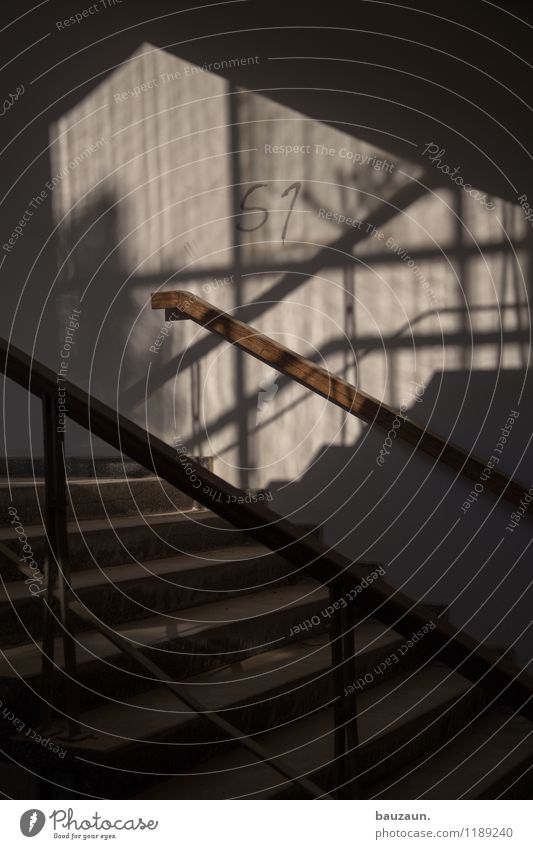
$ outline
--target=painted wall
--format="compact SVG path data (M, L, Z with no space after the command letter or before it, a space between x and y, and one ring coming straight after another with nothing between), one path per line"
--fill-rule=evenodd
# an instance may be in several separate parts
M528 610L521 596L529 584L529 566L523 560L530 530L526 520L508 532L511 509L499 504L488 516L480 499L463 511L474 483L460 481L395 442L382 467L377 462L387 434L365 426L188 322L165 326L163 315L149 309L152 291L185 287L394 406L405 405L413 417L483 457L489 457L512 410L520 412L499 466L530 484L528 392L529 333L527 225L518 206L491 196L483 202L456 186L426 157L425 170L388 153L386 133L376 134L376 145L357 140L357 126L327 126L256 93L233 89L224 77L146 43L49 127L31 187L20 187L14 209L24 212L39 190L41 204L15 248L18 285L10 289L2 330L27 350L169 442L179 437L190 453L214 456L216 473L242 486L270 488L277 508L294 519L324 524L326 540L353 557L386 562L388 578L414 596L445 604L454 597L450 618L492 643L517 643L521 658L529 657ZM11 456L40 451L37 415L26 416L24 393L8 389L7 448ZM377 227L383 204L393 203L397 191L429 175L441 184ZM108 449L69 426L66 439L71 454L107 453ZM40 259L48 297L35 298L32 250L47 243ZM516 615L498 626L498 609L517 601ZM472 620L472 600L481 596L487 604ZM244 205L258 209L242 214L243 197L255 186Z
M188 322L164 328L164 316L149 309L149 295L157 289L185 288L250 321L253 325L396 407L410 398L412 379L427 385L435 373L466 369L483 370L523 368L528 358L527 305L523 275L525 255L520 245L527 227L517 206L490 197L491 211L452 183L430 193L373 231L374 212L400 188L420 177L423 170L336 130L247 91L232 92L224 78L146 45L52 128L52 206L59 233L59 272L56 285L65 320L74 308L81 309L68 375L111 404L117 397L127 413L168 440L179 436L192 452L214 455L219 473L241 485L266 486L271 479L299 477L323 446L354 443L361 426L303 389L278 378L276 395L258 411L261 382L271 383L276 374ZM337 240L350 231L358 245L343 251L334 248ZM240 204L252 188L245 205L262 209L242 215ZM340 214L354 219L349 225L337 223Z

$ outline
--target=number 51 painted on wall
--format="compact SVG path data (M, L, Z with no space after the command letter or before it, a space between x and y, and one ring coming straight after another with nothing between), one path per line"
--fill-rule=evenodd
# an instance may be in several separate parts
M269 212L266 208L258 206L245 206L245 203L252 193L258 189L264 187L268 187L267 183L252 185L246 192L241 200L240 209L247 214L252 213L259 212L263 213L263 218L260 223L254 226L248 227L243 226L240 222L236 224L236 228L243 232L252 232L257 230L265 224L269 216ZM284 243L291 214L292 214L296 200L301 188L301 182L294 182L281 194L282 199L287 196L289 192L294 191L294 195L285 222L282 232L281 237L282 242Z

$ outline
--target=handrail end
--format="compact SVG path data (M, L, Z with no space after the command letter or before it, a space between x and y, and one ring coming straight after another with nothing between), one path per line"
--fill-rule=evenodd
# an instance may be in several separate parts
M189 291L179 290L177 291L169 291L152 293L151 298L151 309L177 309L183 312L197 299L195 295Z

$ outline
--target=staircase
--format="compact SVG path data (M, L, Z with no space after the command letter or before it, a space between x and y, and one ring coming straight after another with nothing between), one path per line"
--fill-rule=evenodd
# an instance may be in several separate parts
M85 608L140 650L190 695L252 737L275 759L280 758L299 776L312 779L326 794L335 792L334 704L340 697L331 664L329 594L323 585L206 509L197 509L190 498L156 477L128 467L128 472L68 479L68 538L73 595ZM17 479L0 483L0 573L3 579L0 598L0 695L3 713L0 731L3 756L50 780L40 786L41 796L58 797L57 784L73 795L109 798L286 798L300 795L301 789L233 739L228 739L83 619L71 617L75 634L81 734L67 740L61 714L67 703L62 640L56 636L52 727L40 728L42 605L6 552L20 558L23 544L29 545L36 563L44 564L43 482ZM533 785L533 723L508 709L490 704L489 696L447 666L424 660L419 643L406 650L406 638L361 611L355 630L359 737L356 792L366 798L524 798ZM19 539L11 523L10 504L17 510Z

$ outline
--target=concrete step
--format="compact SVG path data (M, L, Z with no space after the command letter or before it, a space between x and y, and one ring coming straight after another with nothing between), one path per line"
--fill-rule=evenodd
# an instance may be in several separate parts
M533 787L533 723L522 717L504 708L495 708L461 730L452 738L371 789L371 798L388 799L493 799L500 797L520 799L530 798Z
M68 526L69 554L72 571L107 567L132 562L142 563L148 561L167 557L242 544L246 541L246 535L207 510L186 511L128 517L113 517L70 522ZM0 542L6 546L19 558L23 556L23 544L29 545L35 562L43 573L46 551L46 540L43 524L23 527L24 540L17 536L13 528L0 528ZM5 581L19 580L20 573L7 557L0 553L0 569Z
M69 479L67 483L68 515L70 519L104 518L108 515L115 516L142 515L192 509L193 499L155 476L147 475L143 477L116 477ZM41 524L45 508L44 479L26 479L0 480L0 527L9 526L13 518L8 512L9 507L16 509L19 518L23 525Z
M113 621L114 630L130 641L169 674L179 681L211 668L242 661L253 654L281 646L296 639L290 629L323 610L328 598L327 592L313 581L305 580L293 586L285 585L184 609L174 610L117 625ZM77 634L77 660L82 702L88 706L96 704L103 698L124 700L130 695L153 687L156 682L101 634L92 630ZM5 650L0 661L0 697L4 704L19 702L24 705L33 720L36 716L37 698L32 699L29 687L40 692L41 650L39 644L26 644ZM55 657L59 668L55 677L54 702L60 709L64 702L63 651L61 639L55 641Z
M181 609L271 587L286 580L299 579L293 567L277 555L260 545L250 544L206 551L145 562L141 564L129 563L107 568L89 569L73 573L71 584L73 594L93 613L107 623L123 622L151 614ZM24 580L17 580L0 586L0 639L4 648L24 643L31 639L40 640L42 636L43 609L39 595L33 595ZM75 617L72 624L74 633L89 628L85 621Z
M66 461L67 477L71 479L104 478L141 478L151 474L147 469L124 455L118 454L113 456L96 457L98 456L83 457L67 456ZM27 456L9 457L0 457L0 479L10 477L13 483L21 479L43 479L45 472L44 457ZM202 462L212 458L201 458Z
M482 693L461 676L438 664L430 664L420 669L382 682L358 695L358 723L360 740L359 773L364 796L366 787L420 755L455 732L480 711L485 701ZM299 792L272 768L241 747L220 753L185 773L145 788L139 796L145 798L201 799L230 798L270 798L299 796ZM334 720L332 707L327 707L297 721L287 723L258 737L258 741L272 755L281 757L298 775L310 777L328 792L333 786L334 746Z

